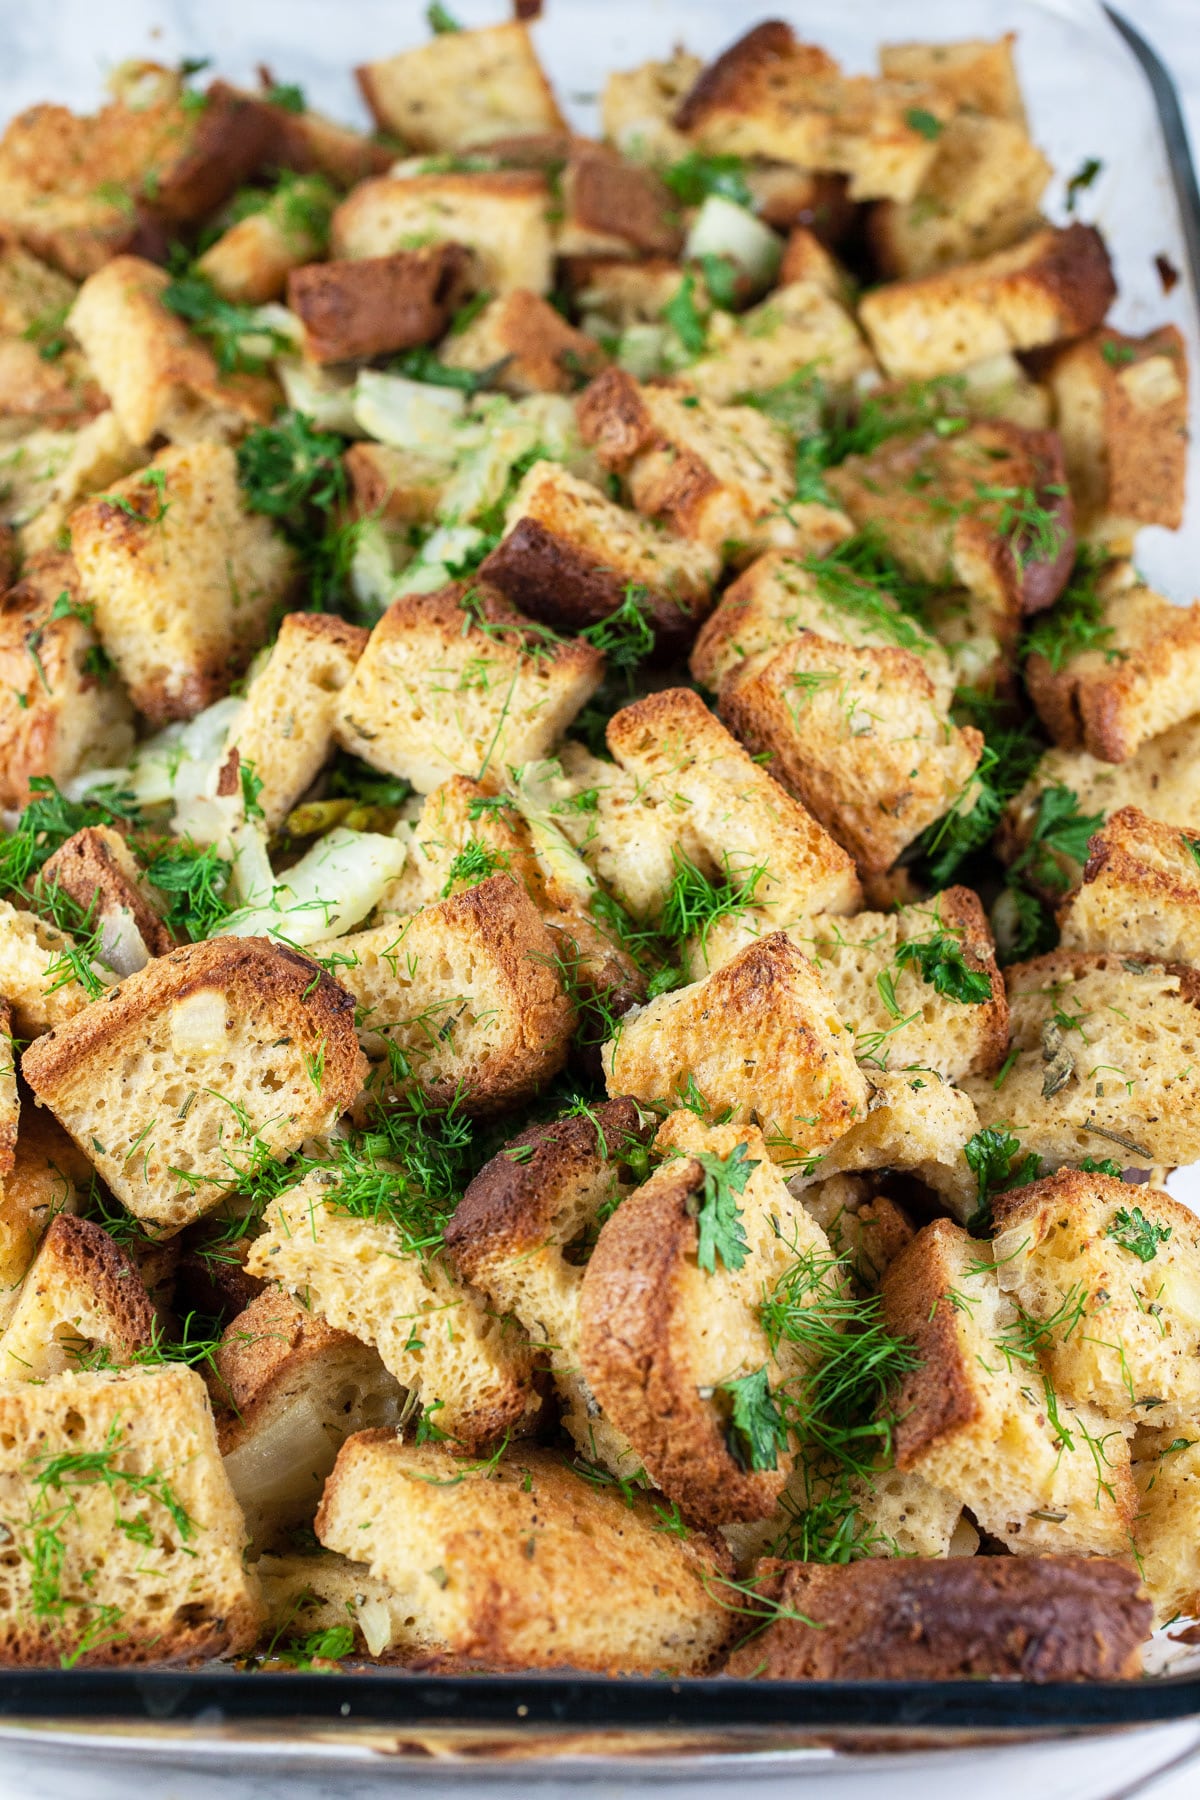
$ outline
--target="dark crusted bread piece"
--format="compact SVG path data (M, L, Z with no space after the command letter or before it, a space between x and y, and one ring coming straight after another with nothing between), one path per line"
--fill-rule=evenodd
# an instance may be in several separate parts
M103 1228L89 1220L61 1212L49 1225L22 1284L13 1314L0 1338L0 1382L41 1381L78 1367L92 1353L102 1350L113 1364L127 1363L155 1341L159 1319L135 1263Z
M118 973L129 973L147 960L130 961L129 928L136 932L149 958L162 955L174 947L175 939L147 896L143 873L122 835L109 826L90 826L75 833L43 864L41 879L67 895L79 909L91 930L102 929L101 959Z
M319 364L365 359L427 343L443 335L466 290L470 266L470 255L460 244L444 243L418 249L404 249L385 256L309 264L292 272L288 279L288 304L304 324L306 353Z

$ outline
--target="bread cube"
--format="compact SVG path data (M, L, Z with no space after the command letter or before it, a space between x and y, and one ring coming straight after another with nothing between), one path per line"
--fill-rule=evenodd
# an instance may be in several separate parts
M757 1129L741 1125L704 1126L690 1113L675 1113L665 1123L656 1145L669 1153L666 1161L606 1219L584 1274L579 1297L579 1353L583 1379L610 1423L628 1438L651 1479L694 1522L708 1526L763 1517L771 1511L794 1462L793 1434L781 1418L778 1442L769 1446L748 1444L736 1425L737 1382L761 1377L768 1393L803 1383L814 1359L785 1336L772 1344L759 1318L759 1304L802 1265L806 1304L819 1308L823 1296L837 1291L835 1263L822 1229L789 1192ZM751 1172L736 1200L745 1244L743 1260L736 1268L710 1254L711 1269L697 1260L701 1239L697 1216L709 1177L695 1154L748 1161Z
M733 1124L758 1121L772 1160L793 1169L810 1165L866 1111L869 1088L854 1060L852 1038L814 968L782 931L757 940L707 979L660 996L623 1020L619 1035L603 1048L604 1071L609 1093L675 1105L683 1097L718 1116L729 1110Z
M235 439L252 425L270 421L280 392L271 377L246 373L222 374L212 352L161 299L170 279L168 272L136 256L120 256L109 262L82 285L67 320L69 328L79 341L125 433L134 444L147 445L159 434L177 443Z
M419 1658L422 1666L441 1649L430 1637L422 1637L418 1622L408 1612L404 1596L369 1574L366 1565L318 1548L315 1554L288 1552L263 1554L254 1565L267 1613L266 1626L271 1646L281 1645L285 1657L289 1652L289 1641L303 1643L331 1631L353 1629L355 1654L369 1654L376 1663L405 1665Z
M1148 523L1178 530L1183 516L1188 437L1188 379L1186 349L1178 328L1169 325L1139 338L1102 328L1056 354L1048 375L1082 537L1128 553L1137 530Z
M595 330L598 316L613 335L619 335L632 325L660 320L666 307L679 292L685 274L679 263L661 258L632 261L616 257L578 256L564 259L561 270L564 285L590 329Z
M945 1207L964 1224L978 1212L980 1201L978 1177L964 1155L964 1147L979 1129L979 1118L968 1094L927 1072L906 1070L894 1072L870 1070L871 1093L866 1112L829 1150L816 1171L823 1183L840 1174L882 1169L909 1172L938 1195Z
M222 696L268 635L274 614L285 602L298 576L295 554L266 518L248 511L239 487L234 452L226 445L210 442L164 449L149 469L118 484L111 494L96 497L72 513L72 540L84 599L95 608L98 631L139 709L155 723L190 718Z
M391 525L433 524L447 479L447 464L413 452L369 441L352 443L344 454L343 463L349 483L354 511L357 517L380 519L386 528Z
M605 146L575 139L561 176L562 217L558 233L558 255L622 255L677 256L684 243L679 204L669 189L650 169L626 160Z
M0 1658L10 1666L108 1666L194 1662L251 1650L263 1613L255 1579L243 1566L244 1524L220 1460L205 1387L194 1369L171 1365L106 1373L65 1373L43 1383L9 1384L0 1393L0 1512L19 1552L6 1559L0 1601Z
M16 1305L21 1283L47 1226L61 1214L75 1214L80 1208L80 1194L90 1183L91 1166L51 1115L33 1105L24 1106L10 1159L8 1150L3 1151L0 1165L9 1164L0 1177L0 1324L8 1322ZM17 1117L14 1072L3 1084L12 1091L4 1100L4 1135L7 1139Z
M1089 952L1109 952L1137 958L1145 954L1165 962L1200 965L1200 867L1193 841L1182 831L1149 818L1135 806L1115 811L1091 840L1081 883L1059 910L1060 942L1062 949Z
M1150 1607L1136 1572L1099 1557L1055 1556L1036 1560L954 1557L944 1561L901 1558L825 1565L767 1560L759 1564L754 1584L773 1622L733 1652L726 1666L728 1674L766 1679L977 1680L984 1678L1019 1678L1027 1682L1133 1679L1142 1673L1142 1646L1150 1628Z
M942 91L959 108L993 118L1024 122L1024 106L1014 55L1017 33L1009 32L994 40L973 39L950 42L912 41L879 46L879 65L882 73L887 79L928 83Z
M529 897L509 874L494 874L478 884L413 914L337 940L338 980L355 997L361 1041L375 1070L371 1083L388 1093L415 1082L443 1105L458 1095L468 1110L489 1113L528 1099L562 1067L575 1016L563 986L558 945Z
M565 642L532 624L487 586L458 584L429 595L406 595L391 605L377 624L351 678L339 695L336 734L342 746L384 772L405 777L421 792L427 792L455 773L494 783L503 769L545 756L600 684L604 661L599 651L579 640Z
M551 304L529 290L517 288L490 301L463 330L451 333L439 351L445 365L488 374L488 386L518 396L539 393L569 393L604 366L605 356L593 338L571 326Z
M116 974L125 975L143 966L151 957L165 954L175 942L154 904L142 869L121 834L110 827L88 827L72 835L43 865L40 882L65 894L74 903L90 931L100 930L99 959Z
M304 174L316 172L326 177L340 188L349 188L370 176L385 172L395 160L395 149L374 133L370 135L331 119L307 105L300 113L276 107L280 166Z
M544 176L536 171L503 169L474 173L448 172L379 177L362 183L336 208L331 224L331 250L334 257L355 259L384 257L400 251L447 243L462 245L472 253L479 288L495 294L522 288L546 295L552 287L553 249L548 213L552 199Z
M133 716L126 693L102 656L75 564L70 555L48 554L31 559L20 582L0 598L0 803L18 809L31 799L30 777L47 775L61 786L88 764L121 767L133 746Z
M323 184L296 185L230 225L196 261L196 268L222 298L235 304L257 306L283 297L290 275L322 254L325 234L316 229L327 191Z
M687 138L673 124L674 113L703 70L703 60L680 47L667 59L646 62L630 70L612 71L607 75L601 99L601 115L605 135L621 153L635 161L660 168L683 159L691 148Z
M76 430L60 432L34 431L23 437L12 449L0 452L0 468L5 472L5 499L0 507L0 515L15 527L19 547L27 560L24 573L29 575L34 557L60 553L69 536L68 517L78 501L113 484L146 461L145 452L130 441L111 408Z
M395 136L413 151L454 151L521 134L565 129L565 123L538 59L525 22L515 20L492 27L436 34L423 45L355 69L358 83L379 129Z
M89 991L74 973L79 947L70 936L32 911L18 910L10 902L0 900L0 990L11 1009L13 1027L20 1038L32 1039L72 1018L88 1004Z
M88 1220L60 1212L48 1226L24 1278L11 1316L0 1337L0 1377L6 1383L47 1381L79 1366L98 1352L115 1364L125 1364L156 1341L160 1320L133 1261L101 1227Z
M470 267L469 253L459 244L445 242L426 248L400 249L388 255L352 260L310 263L291 272L287 282L289 308L303 321L305 353L318 364L365 359L427 343L443 335L466 289Z
M1049 1168L1088 1158L1111 1158L1115 1143L1123 1166L1147 1168L1189 1163L1200 1156L1200 1009L1200 978L1190 969L1116 955L1059 950L1007 969L1013 1060L999 1086L973 1077L964 1081L985 1126L1001 1126L1018 1137L1024 1151L1038 1154Z
M1130 1470L1128 1441L1121 1428L1090 1405L1073 1405L1056 1390L1015 1304L1002 1289L987 1246L944 1218L927 1226L886 1272L882 1293L888 1327L912 1342L920 1364L903 1378L896 1400L895 1454L900 1470L915 1470L963 1500L981 1526L1018 1555L1124 1555L1138 1502Z
M906 1209L886 1195L874 1193L872 1179L860 1176L835 1175L801 1188L798 1198L824 1231L834 1255L842 1259L857 1288L876 1293L884 1270L915 1236L915 1226ZM961 1508L950 1514L951 1500L946 1496L946 1540L952 1531ZM901 1478L893 1495L884 1500L898 1499L911 1478ZM919 1503L913 1495L913 1513L918 1514ZM931 1528L936 1536L942 1527L933 1523Z
M464 1462L439 1445L407 1445L390 1433L362 1433L346 1443L326 1488L316 1527L320 1542L366 1564L371 1574L404 1596L423 1638L493 1668L558 1668L628 1674L703 1673L714 1665L731 1631L720 1579L730 1565L722 1546L702 1533L681 1538L663 1531L650 1498L589 1482L550 1450L524 1447L494 1465Z
M934 154L934 140L913 121L914 112L927 113L940 127L951 117L955 106L934 86L845 76L825 51L797 41L790 26L771 20L751 29L703 71L675 114L675 123L702 150L770 158L809 169L841 171L849 175L852 200L886 197L912 199Z
M771 772L853 856L863 874L885 871L922 830L951 806L979 762L984 740L973 727L958 728L950 720L919 657L899 647L855 648L803 631L778 650L751 655L725 678L719 694L719 713L752 754L768 756Z
M874 369L874 360L843 303L812 280L798 279L776 288L763 302L738 317L716 311L709 321L707 351L678 374L676 385L725 406L751 393L768 389L786 381L797 369L810 366L832 393L852 391L856 378Z
M1116 1421L1137 1421L1158 1430L1187 1430L1196 1416L1200 1393L1200 1222L1191 1210L1153 1187L1127 1184L1106 1174L1064 1168L1047 1178L997 1197L993 1205L996 1263L1001 1287L1039 1328L1038 1353L1058 1392L1077 1404L1087 1402Z
M512 1313L546 1353L563 1409L562 1422L583 1457L623 1479L637 1475L643 1458L600 1408L580 1363L580 1296L587 1258L606 1217L631 1194L647 1164L647 1147L657 1122L629 1099L620 1097L576 1115L521 1132L485 1165L466 1190L445 1230L446 1251L459 1277L484 1293L498 1313Z
M382 1209L376 1216L340 1206L342 1184L335 1166L314 1170L266 1207L263 1233L254 1240L247 1266L251 1272L280 1283L336 1330L375 1348L389 1374L422 1403L429 1425L470 1450L530 1427L541 1404L531 1382L533 1360L527 1337L514 1320L496 1315L483 1295L458 1281L436 1248L418 1249Z
M353 1005L348 995L308 959L265 940L223 938L183 947L154 961L26 1050L21 1069L41 1104L49 1106L124 1205L159 1236L168 1238L215 1206L266 1155L286 1155L310 1136L329 1130L354 1099L366 1070L353 1029Z
M1043 227L1011 247L957 267L876 288L861 302L859 318L875 353L889 376L922 380L959 371L1000 352L1028 350L1084 334L1101 323L1116 293L1109 256L1096 229L1076 223L1065 227Z
M275 833L333 753L338 700L367 644L369 632L331 614L295 613L285 616L267 661L247 688L245 704L229 740L229 748L237 750L241 767L251 766L262 785L257 796L266 832Z
M1139 1434L1133 1471L1141 1500L1134 1534L1139 1568L1154 1605L1154 1623L1160 1626L1181 1617L1193 1618L1200 1606L1200 1443L1166 1430Z

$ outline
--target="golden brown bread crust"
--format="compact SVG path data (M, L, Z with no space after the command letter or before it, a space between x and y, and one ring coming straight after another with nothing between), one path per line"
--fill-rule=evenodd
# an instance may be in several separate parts
M405 454L371 440L349 444L342 461L350 484L352 508L356 517L374 518L406 525L414 522L431 523L435 519L442 478L433 465L427 466L428 472L414 478L409 472L413 461Z
M981 1074L993 1074L1002 1062L1008 1048L1009 1010L1005 977L996 960L994 940L989 920L977 893L968 887L957 885L942 891L938 897L938 912L946 930L955 935L968 967L987 976L991 984L991 999L973 1011L982 1026L978 1067Z
M522 518L480 566L479 577L504 594L521 612L572 634L605 618L620 606L630 583L616 571L596 565L589 556L533 518ZM672 660L685 653L695 627L700 596L689 596L682 604L668 593L643 590L642 606L655 634L658 657Z
M939 1272L941 1243L952 1244L961 1230L949 1219L937 1219L920 1231L885 1272L881 1288L885 1317L890 1331L913 1344L919 1365L902 1379L894 1399L896 1423L894 1442L896 1466L902 1470L914 1467L927 1447L975 1422L980 1415L976 1391L963 1369L952 1304L948 1304ZM929 1381L926 1369L937 1369L938 1381Z
M133 858L122 837L110 827L88 827L74 834L43 864L42 880L55 886L71 898L94 927L112 912L127 910L151 957L162 955L174 947L174 939L161 917L148 902L133 876Z
M329 1325L321 1315L308 1309L280 1289L265 1288L229 1323L214 1357L214 1395L223 1409L217 1416L218 1439L223 1456L252 1434L262 1411L287 1395L288 1387L303 1388L310 1364L319 1364L338 1349L362 1348L360 1340Z
M518 1134L479 1171L466 1190L444 1232L445 1246L460 1277L475 1282L482 1268L497 1256L512 1257L533 1249L543 1241L559 1204L559 1188L564 1177L575 1177L583 1160L598 1160L610 1165L618 1180L631 1180L628 1152L648 1146L658 1123L654 1116L643 1111L632 1098L620 1097L596 1106L584 1114L532 1127Z
M752 28L704 69L677 109L673 121L678 130L688 131L701 124L710 113L728 106L738 107L747 95L755 93L759 76L779 60L792 57L799 49L791 26L778 20L766 20ZM831 59L814 47L804 46L804 54L810 58L814 72L835 67Z
M870 1558L839 1566L761 1560L753 1583L767 1605L786 1608L802 1617L780 1617L733 1652L725 1668L728 1675L772 1679L847 1679L907 1680L1017 1677L1032 1682L1133 1678L1141 1674L1141 1650L1152 1624L1152 1609L1135 1571L1115 1561L1088 1557L988 1557L936 1559L902 1557L891 1559Z
M139 1268L105 1230L91 1220L61 1211L53 1218L44 1235L26 1282L39 1283L39 1268L45 1268L47 1284L59 1285L64 1276L94 1297L94 1308L105 1316L115 1360L130 1362L137 1351L155 1343L160 1322L158 1312L147 1292Z
M667 187L652 170L629 162L604 146L579 141L575 144L564 175L564 194L569 223L590 231L622 238L641 255L676 257L684 241L678 206Z
M466 290L471 262L469 251L454 243L444 243L378 257L308 264L288 275L288 304L304 323L307 354L321 364L368 358L430 342L444 333Z
M642 401L637 382L628 372L615 367L602 372L582 393L576 403L577 420L584 440L595 447L602 463L609 469L621 469L655 440L653 423Z

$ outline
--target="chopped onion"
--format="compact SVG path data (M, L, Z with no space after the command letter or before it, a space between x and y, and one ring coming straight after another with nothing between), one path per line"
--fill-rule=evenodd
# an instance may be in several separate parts
M667 328L658 322L631 323L620 336L616 359L620 367L639 380L645 380L662 372L667 338Z
M757 289L766 289L775 278L782 255L780 239L751 212L720 195L709 195L704 201L689 231L684 252L686 260L696 261L708 255L728 257L742 269Z
M143 968L150 960L150 954L131 912L126 907L119 907L115 912L101 918L98 958L114 975L122 978Z
M452 435L453 425L464 415L465 397L461 390L445 388L365 369L358 375L353 398L353 412L357 427L383 443L452 460L455 448Z
M353 1615L361 1631L369 1654L377 1657L392 1645L394 1635L390 1609L384 1599L377 1597L359 1596L354 1600Z
M301 1393L259 1431L224 1457L224 1467L235 1496L244 1511L251 1516L287 1506L317 1492L317 1482L331 1471L336 1455L334 1443L309 1395Z
M269 902L248 906L230 916L215 935L274 936L304 947L339 936L364 919L378 902L389 883L401 873L406 857L405 843L393 837L338 827L326 834L276 884Z
M391 542L380 521L369 519L361 522L356 534L349 572L350 587L359 606L372 618L380 616L396 593L396 573Z
M224 991L214 988L204 988L188 995L173 1004L170 1017L172 1047L181 1054L207 1054L224 1047L229 1017Z

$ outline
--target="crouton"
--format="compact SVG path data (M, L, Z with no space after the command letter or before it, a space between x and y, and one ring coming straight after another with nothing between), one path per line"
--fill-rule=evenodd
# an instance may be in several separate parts
M45 1381L79 1366L98 1352L110 1363L131 1363L137 1352L155 1343L159 1319L134 1262L98 1224L62 1212L49 1223L22 1284L14 1310L0 1338L0 1375L4 1382Z
M1180 1617L1193 1617L1200 1608L1200 1443L1166 1430L1139 1434L1133 1471L1141 1501L1134 1533L1140 1573L1154 1604L1155 1624L1162 1625Z
M319 173L340 188L349 188L368 177L385 172L395 160L395 148L380 139L333 120L307 106L301 113L277 106L278 159L281 167L303 174Z
M346 1332L334 1329L321 1317L277 1289L266 1289L228 1324L213 1360L212 1390L222 1409L218 1415L218 1439L229 1481L245 1515L252 1542L259 1546L301 1523L310 1523L341 1443L354 1431L398 1422L404 1394L374 1350Z
M23 336L12 338L0 337L0 421L11 422L11 426L36 425L49 429L66 427L89 420L107 408L107 401L78 352L67 349L55 358L44 358L35 342Z
M879 270L885 277L916 278L1006 250L1038 227L1039 205L1052 174L1051 163L1030 139L1022 122L962 112L950 120L939 137L936 154L916 197L907 204L883 200L872 207L867 234Z
M978 39L953 42L909 42L881 45L879 52L880 71L889 80L924 82L943 91L956 107L992 118L1024 122L1024 107L1014 54L1017 33L1009 32L992 41Z
M336 1330L374 1347L388 1372L423 1405L428 1423L471 1450L511 1432L528 1431L541 1404L531 1382L532 1356L528 1340L514 1320L495 1313L481 1293L457 1281L438 1250L436 1228L419 1231L393 1223L387 1208L353 1212L341 1203L345 1185L334 1168L314 1170L266 1207L263 1233L254 1241L247 1264L250 1271L278 1282Z
M324 179L301 178L284 184L257 209L236 220L196 260L196 269L223 299L242 305L260 305L284 296L290 274L319 257L324 251L328 234L328 222L336 197Z
M1182 524L1188 439L1188 382L1186 348L1177 328L1169 325L1137 339L1103 328L1057 353L1047 373L1082 537L1127 552L1138 528L1150 523L1176 530Z
M1136 1419L1163 1430L1186 1430L1195 1418L1200 1394L1200 1287L1200 1222L1190 1209L1150 1186L1132 1186L1107 1174L1063 1168L1050 1177L997 1197L993 1204L996 1264L1001 1287L1039 1328L1038 1351L1056 1390L1074 1403L1087 1403L1117 1421Z
M908 201L914 196L933 156L936 133L921 129L912 114L925 113L940 127L950 118L955 108L943 93L925 84L844 76L825 51L797 41L789 25L768 20L749 31L703 71L675 113L675 125L703 150L793 162L803 168L845 172L850 178L849 194L853 201L885 196Z
M922 660L940 706L948 710L955 686L950 660L935 637L874 582L861 578L837 558L801 558L782 552L770 552L757 559L726 589L717 608L701 628L689 664L693 677L714 693L720 690L723 679L751 656L780 647L802 630L849 645L891 645L912 651Z
M981 1204L980 1183L967 1161L963 1148L979 1129L979 1118L968 1094L921 1071L870 1071L871 1093L865 1116L851 1126L820 1161L817 1171L823 1181L839 1173L889 1168L910 1173L936 1193L953 1216L965 1223L973 1218Z
M1151 819L1134 806L1113 813L1091 840L1081 885L1067 898L1059 912L1061 948L1087 952L1108 952L1135 958L1145 954L1165 962L1200 966L1200 864L1192 841L1185 833Z
M609 1094L630 1094L638 1100L676 1102L684 1095L718 1115L729 1108L733 1123L759 1122L770 1156L783 1165L804 1165L819 1156L865 1112L869 1089L853 1058L852 1039L814 969L782 931L756 941L707 979L658 997L623 1020L620 1033L602 1052Z
M671 123L678 106L695 83L703 68L702 59L679 47L669 59L646 62L630 70L608 73L601 98L601 116L605 135L625 157L660 168L683 159L691 149L688 139Z
M68 896L91 932L100 931L97 959L119 976L131 973L173 947L175 941L152 902L142 869L121 834L110 827L88 827L72 835L42 866L40 883Z
M854 648L804 630L780 649L750 656L726 677L719 694L719 714L752 754L768 756L772 773L852 855L864 874L885 871L922 830L950 807L980 760L984 740L973 727L957 728L938 704L933 684L919 656L899 647Z
M405 1664L438 1652L436 1641L422 1636L401 1595L369 1574L364 1564L319 1548L316 1553L265 1553L254 1563L267 1614L265 1627L272 1652L286 1659L331 1632L352 1631L354 1654L369 1654L375 1662Z
M344 454L343 463L349 483L354 514L362 518L379 518L386 529L389 525L433 524L447 479L446 463L414 452L370 441L352 443Z
M778 282L780 287L806 282L819 288L843 308L850 308L854 299L854 281L832 254L815 230L804 224L796 224L789 232L779 271Z
M551 1450L525 1448L493 1464L466 1463L438 1445L407 1445L391 1434L365 1433L347 1441L327 1485L315 1528L322 1544L358 1559L404 1599L423 1636L492 1667L568 1667L605 1673L702 1673L713 1666L729 1634L730 1612L722 1603L721 1578L730 1565L721 1547L701 1533L680 1538L663 1531L650 1499L587 1482Z
M21 1070L41 1103L50 1107L128 1210L166 1238L214 1207L263 1154L284 1155L312 1135L330 1129L358 1092L365 1068L353 1031L352 1000L307 958L262 939L212 939L162 956L26 1050Z
M1002 420L979 421L948 437L932 432L894 438L866 456L852 456L826 474L829 487L858 527L874 529L908 574L940 587L962 586L987 601L1001 616L1017 616L1050 606L1067 584L1075 558L1074 516L1058 439L1053 432L1027 432Z
M1006 696L1013 690L1009 659L1019 638L1019 621L1011 616L996 613L987 600L964 589L954 588L932 594L924 611L924 623L932 630L947 655L955 689L970 688L984 695Z
M402 249L388 255L330 262L316 262L292 271L287 280L288 305L303 323L306 355L319 364L365 359L427 343L443 335L466 288L471 258L461 245L445 242L427 248Z
M624 159L605 146L575 139L561 177L562 216L558 233L559 255L618 254L675 257L683 247L683 232L678 202L665 184L649 168Z
M222 696L268 634L276 608L281 609L296 580L297 557L267 519L248 510L242 498L233 450L216 442L166 448L149 469L118 484L111 494L97 496L72 513L72 539L84 599L95 608L98 629L139 710L156 723L189 718Z
M876 288L861 301L859 320L886 372L893 377L923 379L958 371L1000 352L1031 349L1086 333L1101 323L1116 292L1108 254L1096 229L1076 223L1063 228L1047 227L1033 233L1018 244L962 266Z
M591 383L576 404L583 439L595 447L603 465L625 477L634 507L686 537L698 539L729 561L742 564L769 547L820 549L849 534L849 527L832 509L816 504L792 503L795 487L792 442L780 427L750 406L718 406L702 396L679 394L664 387L642 387L622 370L610 369Z
M22 1108L11 1164L0 1178L0 1323L6 1323L15 1307L21 1283L44 1232L59 1213L75 1214L80 1205L80 1191L87 1189L92 1168L51 1115L33 1105ZM13 1076L5 1078L5 1088L12 1086L12 1101L5 1100L5 1137L16 1115Z
M769 1624L730 1656L726 1673L772 1680L957 1680L1018 1677L1029 1682L1132 1679L1142 1674L1142 1646L1150 1626L1150 1607L1136 1572L1101 1558L1046 1556L1035 1561L994 1558L862 1560L841 1565L763 1561L752 1582Z
M445 1230L446 1252L460 1277L485 1293L497 1311L514 1314L536 1342L544 1345L563 1406L563 1423L583 1457L623 1479L637 1475L642 1457L599 1408L580 1363L580 1292L586 1261L605 1217L631 1193L648 1166L647 1147L656 1122L630 1099L620 1098L551 1124L531 1127L507 1143L472 1180Z
M604 366L606 357L594 339L570 325L552 305L527 289L517 288L489 302L463 330L450 333L440 351L445 365L487 374L489 387L518 396L534 393L569 393Z
M111 408L77 430L66 432L35 431L23 437L14 447L0 453L0 468L4 473L4 498L0 513L15 529L20 550L27 560L23 573L30 574L33 558L52 553L60 554L69 537L68 518L78 501L113 484L146 461L146 453L129 439Z
M418 818L400 827L409 849L404 868L387 888L377 907L380 916L412 915L426 905L476 886L482 864L491 864L490 873L502 872L512 877L540 910L545 899L545 883L526 820L510 797L498 797L465 776L455 776L430 792L424 799ZM479 847L464 859L461 853L471 843Z
M456 151L504 137L565 129L565 122L539 62L526 24L516 20L492 27L438 34L425 44L355 70L359 86L379 128L396 136L413 151Z
M769 1394L804 1380L813 1358L785 1335L772 1342L759 1319L759 1304L806 1254L833 1270L825 1233L790 1194L757 1129L739 1125L703 1126L689 1113L668 1118L656 1143L669 1157L603 1224L579 1291L579 1350L583 1379L610 1423L628 1438L651 1479L693 1521L708 1527L769 1514L793 1464L791 1433L783 1417L776 1442L763 1445L739 1427L739 1384L761 1382ZM736 1198L744 1238L739 1260L704 1247L697 1215L718 1190L711 1166L695 1159L697 1152L727 1168L750 1167ZM825 1274L807 1302L815 1306L837 1283Z
M31 911L17 909L8 901L0 900L0 992L11 1006L13 1027L20 1038L32 1039L72 1018L88 1004L89 991L77 974L83 952L70 935ZM94 964L91 969L98 985L102 979Z
M802 279L777 287L762 303L737 317L716 311L709 320L706 352L678 373L677 385L717 403L727 404L786 381L798 368L810 366L833 395L850 391L858 377L874 369L873 358L845 306L814 281Z
M680 288L685 274L679 264L657 257L635 262L612 257L580 256L563 260L563 282L589 329L598 330L598 319L616 336L636 324L658 321Z
M20 1383L0 1390L0 1511L17 1553L5 1557L0 1603L0 1657L7 1665L59 1666L67 1657L75 1667L194 1661L251 1650L263 1615L255 1581L243 1566L244 1525L221 1464L204 1384L191 1368L168 1366L107 1373L65 1373L43 1383ZM52 1573L35 1547L53 1533Z
M82 595L77 568L69 555L47 554L31 560L21 581L0 598L0 804L19 809L31 798L30 778L48 777L62 786L88 764L119 767L127 760L133 745L133 715L127 696L105 662Z
M1186 609L1174 605L1140 581L1128 564L1114 564L1095 578L1091 646L1072 652L1070 640L1044 655L1031 645L1025 668L1028 691L1050 738L1065 749L1082 749L1109 763L1127 762L1143 744L1200 711L1200 602Z
M478 578L501 592L524 613L566 631L578 631L618 610L627 592L633 592L664 653L687 644L697 620L707 611L720 567L719 557L705 545L676 537L607 499L596 487L557 464L542 459L531 467L516 490L505 516L505 535L481 566Z
M877 1291L884 1270L915 1236L915 1227L906 1209L884 1194L874 1194L871 1180L858 1176L834 1175L803 1188L799 1195L805 1208L823 1229L833 1253L844 1261L857 1287L868 1292Z
M244 373L222 374L213 353L162 300L170 279L167 272L140 258L122 255L107 264L83 284L68 316L68 327L79 341L127 436L134 444L147 444L160 433L178 443L233 439L254 424L270 420L279 392L271 377Z
M545 177L538 172L508 169L471 173L450 172L381 177L362 183L336 208L331 225L331 249L335 258L383 258L395 252L448 243L462 245L472 253L479 288L494 294L521 288L545 295L552 287L553 247L548 216L551 198Z
M261 786L257 795L267 833L276 832L332 754L338 699L368 642L368 632L331 614L295 613L285 616L267 661L251 682L228 747L237 750L241 767L251 765Z
M604 657L583 641L562 642L543 628L531 625L499 595L478 584L456 584L432 594L405 596L391 605L377 624L351 678L339 696L336 734L342 746L387 773L404 776L422 793L454 774L468 774L480 780L545 755L600 684Z
M1110 1155L1117 1144L1122 1165L1145 1168L1189 1163L1200 1156L1200 978L1191 969L1112 955L1060 950L1007 969L1014 1060L1000 1085L974 1078L963 1080L985 1126L1003 1126L1018 1137L1023 1150L1041 1156L1047 1167Z
M1000 1287L987 1244L971 1238L958 1226L943 1218L925 1227L885 1274L882 1292L888 1328L913 1342L919 1362L901 1381L895 1400L895 1456L900 1470L914 1470L961 1498L981 1526L1017 1554L1123 1555L1137 1508L1126 1435L1098 1410L1057 1397L1018 1308Z
M53 364L70 353L61 327L76 292L76 284L23 248L16 239L0 236L0 334L5 338L22 338L38 351L46 351L46 361Z

